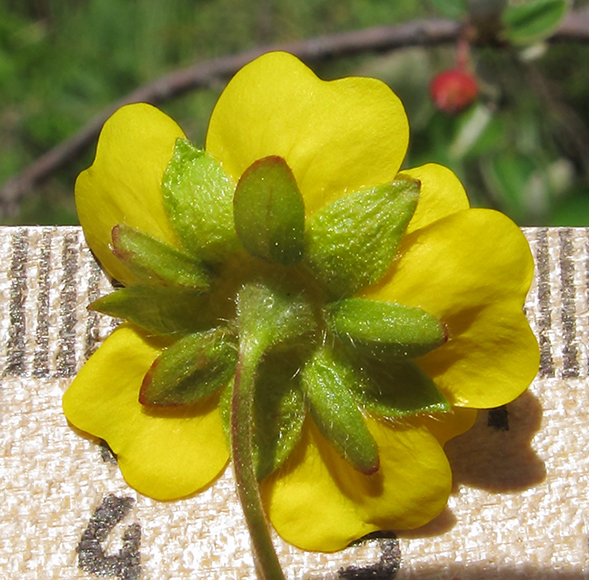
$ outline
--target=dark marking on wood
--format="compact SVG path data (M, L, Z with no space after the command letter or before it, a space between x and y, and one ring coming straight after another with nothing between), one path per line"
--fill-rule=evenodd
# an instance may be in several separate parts
M141 529L138 523L131 524L125 529L122 541L123 545L116 555L107 555L104 551L102 544L113 529L130 511L134 502L133 498L107 495L92 516L77 548L78 556L78 565L82 570L101 576L109 576L116 577L122 580L137 580L141 574L140 557Z

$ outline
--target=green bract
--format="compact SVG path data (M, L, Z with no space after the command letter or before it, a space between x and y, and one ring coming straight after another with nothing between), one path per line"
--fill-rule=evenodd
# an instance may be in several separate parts
M302 388L311 414L321 432L347 461L362 473L371 474L378 470L379 462L377 446L364 421L355 399L352 394L353 385L359 380L354 368L342 364L334 358L330 348L323 347L317 349L304 368L302 376Z
M406 228L415 210L419 195L419 181L408 178L394 181L393 183L349 194L338 199L319 211L310 219L306 238L305 259L309 267L335 297L347 296L380 279L390 266Z
M157 285L140 284L120 289L93 302L88 308L118 318L122 318L156 335L173 336L182 335L204 330L210 327L210 322L202 316L206 300L200 291L178 287L168 287Z
M342 342L359 351L382 360L408 357L413 358L424 355L443 343L446 338L445 329L438 319L419 308L364 299L354 298L335 302L328 307L326 316L328 327Z
M204 151L198 149L184 139L178 139L171 159L163 177L162 190L164 205L173 227L187 251L201 258L215 261L221 259L236 247L237 242L233 220L232 203L235 185L216 160Z
M226 384L233 376L237 355L236 347L224 331L210 330L212 331L190 334L172 344L156 360L144 378L139 397L141 403L148 406L177 406L191 404L204 398Z
M445 324L419 307L352 297L356 293L378 282L393 265L400 243L418 204L420 181L401 175L392 183L351 192L331 202L305 221L305 204L292 171L282 157L270 156L252 163L236 185L212 156L179 139L164 175L162 189L165 208L183 249L178 249L123 224L113 228L113 253L138 281L95 302L92 308L127 320L156 335L166 336L170 343L145 374L139 400L144 405L156 407L190 405L219 391L227 431L231 414L240 403L231 391L239 381L253 381L253 452L258 479L276 470L288 457L299 438L307 409L323 435L346 461L361 473L372 474L379 469L379 449L366 423L366 415L390 418L407 417L422 413L449 412L451 407L429 378L412 361L447 341Z
M254 445L253 452L257 478L260 480L276 470L289 456L299 439L305 416L305 406L299 380L300 358L294 349L287 352L274 350L267 353L257 369L255 392L255 404L253 416L253 435ZM232 389L227 388L223 390L220 407L227 440L230 441L231 417L231 401Z
M155 238L137 230L121 224L112 229L113 253L140 281L149 284L173 285L197 289L206 289L209 285L209 278L199 262L189 255Z
M285 266L292 266L301 259L303 248L305 215L304 210L304 203L292 172L284 160L280 157L272 156L257 161L245 171L236 188L233 205L235 226L237 234L245 249L253 256Z

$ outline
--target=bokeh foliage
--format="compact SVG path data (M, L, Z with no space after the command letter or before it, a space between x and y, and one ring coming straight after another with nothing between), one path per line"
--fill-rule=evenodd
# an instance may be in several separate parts
M257 46L433 16L461 16L468 0L397 0L389 3L378 0L105 0L0 0L0 184L76 131L105 106L166 73L212 57L239 52ZM332 78L347 74L364 74L382 78L400 95L406 106L413 132L407 166L436 160L453 168L464 182L474 204L500 208L522 225L589 225L589 85L587 78L589 47L577 44L473 48L472 61L481 85L481 100L463 114L452 118L434 109L427 89L435 73L454 66L454 47L404 49L381 55L372 54L331 61L316 68L321 77ZM91 163L93 150L88 151L37 189L5 223L76 224L72 191L76 174ZM166 103L161 107L175 118L197 145L202 145L210 112L224 82ZM575 9L589 3L578 1Z

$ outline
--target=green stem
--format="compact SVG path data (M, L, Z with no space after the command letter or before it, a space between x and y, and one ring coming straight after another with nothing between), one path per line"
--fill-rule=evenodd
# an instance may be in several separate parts
M251 537L256 565L260 580L285 580L282 570L271 540L267 519L264 511L253 461L252 425L253 417L253 404L256 368L263 353L247 340L242 340L236 370L231 409L231 443L233 464L238 493Z

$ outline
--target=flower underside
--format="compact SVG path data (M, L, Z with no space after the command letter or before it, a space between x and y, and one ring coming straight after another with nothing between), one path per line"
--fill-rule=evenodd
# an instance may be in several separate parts
M219 392L227 434L230 426L231 386L237 373L255 373L253 448L259 480L285 462L299 439L307 410L324 437L356 470L369 475L379 469L378 447L365 423L366 414L393 420L416 415L450 412L450 404L414 359L430 352L448 340L446 327L439 319L418 307L356 297L360 291L380 281L390 269L419 199L420 181L401 174L391 183L346 194L305 219L305 205L293 173L283 158L274 155L255 161L235 184L214 158L179 138L162 183L164 206L180 244L177 248L121 223L112 229L112 252L134 278L132 284L94 302L91 308L126 320L153 334L170 342L145 375L138 398L147 407L189 406Z
M181 499L205 488L231 463L259 570L266 579L283 579L267 527L266 515L281 538L305 550L336 551L372 531L419 528L441 512L451 490L451 470L442 446L472 426L478 409L502 406L524 391L537 372L540 351L522 309L534 273L531 251L519 228L499 212L470 207L464 188L449 169L433 163L399 172L408 146L409 128L401 101L383 82L356 76L324 82L292 54L266 53L239 71L223 91L211 115L204 152L192 146L177 123L147 103L123 106L103 125L94 162L76 181L76 205L87 243L110 276L125 287L95 302L94 308L129 321L115 330L80 371L63 398L64 413L76 428L109 442L128 485L157 500Z

